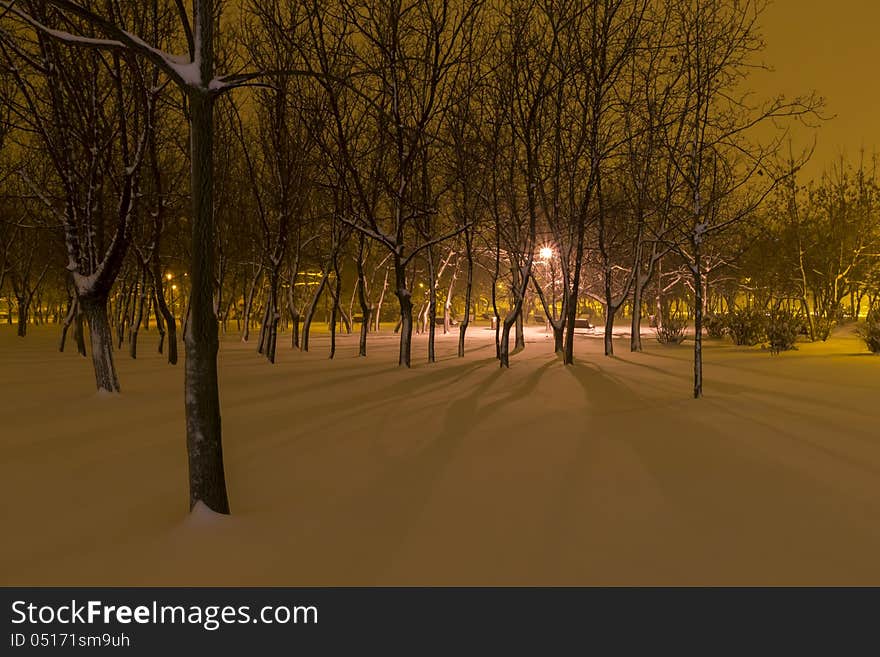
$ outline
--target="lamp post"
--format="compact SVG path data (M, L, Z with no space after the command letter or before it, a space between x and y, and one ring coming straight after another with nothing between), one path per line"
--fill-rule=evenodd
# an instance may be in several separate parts
M548 246L540 247L539 254L539 258L546 267L549 267L551 294L550 312L554 321L556 318L556 276L554 258L555 253L552 247ZM549 331L550 319L549 317L546 322L546 330Z
M177 288L177 284L170 284L170 305L173 314L174 311L174 292ZM169 273L166 276L166 280L170 282L173 278L173 274Z

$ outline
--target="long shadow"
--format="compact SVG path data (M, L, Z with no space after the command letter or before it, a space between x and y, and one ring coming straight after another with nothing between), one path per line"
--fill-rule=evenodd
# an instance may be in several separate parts
M423 512L443 475L475 422L483 418L483 412L479 408L479 392L488 390L501 379L502 371L494 370L488 376L481 378L449 403L442 421L442 426L431 441L412 455L404 458L390 467L368 486L343 502L353 523L345 533L360 534L363 539L351 558L348 568L352 578L359 581L368 573L379 583L382 574L391 566ZM421 559L430 560L431 555L420 555Z
M633 360L616 355L615 359L621 363L646 369L675 379L681 381L682 377L665 369L643 363L633 359Z
M787 438L795 443L799 443L830 457L839 460L859 469L865 470L880 477L880 469L846 454L838 452L801 434L780 428L751 414L745 413L726 407L725 411L735 417L744 419L767 428L776 436ZM858 439L858 437L850 434L850 438ZM799 413L788 411L793 415L799 415ZM868 444L875 444L873 440Z
M618 414L629 410L621 407L621 400L631 399L643 409L643 402L632 390L595 363L579 361L566 367L566 371L581 389L588 408L580 425L571 427L576 444L566 467L557 474L557 483L543 516L543 543L534 547L543 553L534 555L534 561L560 565L551 579L569 582L596 578L598 566L590 561L590 546L596 538L594 533L601 530L571 519L586 518L604 503L614 506L615 500L604 500L601 492L592 497L593 483L590 478L590 472L599 458L599 446L602 441L616 438L620 432ZM579 569L573 573L572 567Z
M292 417L290 425L295 428L294 432L284 434L273 440L261 440L261 449L288 443L293 439L302 441L310 435L312 440L323 441L323 433L315 426L329 421L337 422L342 418L357 418L378 409L393 409L402 402L412 404L422 397L435 393L439 387L444 389L440 395L430 400L431 405L440 404L456 392L455 385L471 374L497 360L493 357L474 361L469 361L447 366L414 370L393 369L399 371L402 379L382 388L378 393L370 384L369 372L364 375L363 392L343 399L331 397L320 403L298 408L291 408L287 392L280 392L267 399L264 395L258 398L262 417L273 413Z
M389 569L424 511L444 474L468 435L472 435L474 426L485 421L494 413L529 396L537 387L543 374L556 363L554 358L528 374L524 381L506 394L486 405L481 405L481 400L505 380L506 370L494 368L485 375L476 377L466 386L451 387L449 398L442 416L438 413L439 427L431 440L412 455L400 459L366 487L342 501L343 514L352 524L343 531L348 535L359 535L363 537L348 566L351 577L361 581L368 572L380 582L381 575ZM436 374L443 371L445 384L457 381L490 363L498 362L492 357L466 366L447 368L425 374L435 379L430 384L437 385ZM393 386L395 393L406 394L413 392L412 381ZM394 403L385 390L384 403ZM431 555L420 555L420 559L430 560Z

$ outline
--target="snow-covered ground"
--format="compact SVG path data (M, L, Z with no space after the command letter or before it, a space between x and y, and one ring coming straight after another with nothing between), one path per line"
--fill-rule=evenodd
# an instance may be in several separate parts
M369 358L356 358L356 336L341 336L336 360L327 361L327 335L315 335L311 353L292 352L282 335L277 365L271 366L233 336L224 339L220 361L224 438L232 516L222 518L203 508L188 516L181 366L169 367L154 352L155 331L143 333L139 360L116 353L123 394L117 397L96 396L89 360L55 351L56 328L37 328L23 341L4 325L0 329L0 427L3 536L0 546L1 584L60 585L725 584L880 584L880 358L869 355L847 327L826 344L808 344L779 356L709 340L705 352L706 398L691 400L691 344L666 348L647 336L645 354L629 354L627 339L616 340L617 358L601 356L601 338L579 338L576 366L566 368L556 359L543 329L529 329L527 346L507 372L497 368L489 330L471 330L466 359L455 358L455 336L438 336L438 364L425 364L426 338L416 335L412 371L396 368L396 338L389 333L371 337Z

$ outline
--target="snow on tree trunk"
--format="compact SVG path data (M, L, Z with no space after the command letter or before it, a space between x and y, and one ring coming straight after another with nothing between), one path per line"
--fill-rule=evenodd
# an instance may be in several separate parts
M325 269L321 276L320 281L310 304L308 308L304 319L301 340L301 347L302 351L308 352L309 344L310 329L317 307L318 302L326 284L329 270Z
M339 315L341 309L339 304L341 291L341 277L338 269L338 265L334 262L335 284L335 289L332 298L332 302L330 328L330 345L329 358L334 359L336 348L336 329Z
M465 232L466 245L467 271L464 310L464 316L459 326L458 353L458 357L464 357L465 353L465 337L469 325L470 313L470 308L472 301L473 273L473 255L471 250L470 237L469 233Z
M137 346L140 327L143 321L144 309L147 300L146 279L146 273L143 271L140 281L138 293L138 297L134 317L131 324L130 343L130 356L133 360L137 358Z
M222 451L220 406L217 369L218 327L213 305L214 257L215 238L213 204L213 98L206 89L197 88L190 90L191 134L192 254L190 277L189 315L185 335L186 360L185 369L185 401L191 510L200 501L215 512L227 514L229 510ZM212 3L202 0L197 6L198 30L202 62L201 80L210 80L212 73Z
M104 392L117 393L121 391L113 359L113 339L107 309L107 295L98 294L81 297L79 303L86 321L88 325L91 349L97 389Z
M428 325L428 362L432 363L436 362L435 346L436 326L436 284L432 249L428 247L427 251L428 273L428 279L430 286L428 293L429 297L427 307L425 311L425 320Z
M16 296L18 311L17 333L18 337L26 337L29 311L29 299L25 296Z
M400 308L400 333L399 356L399 367L411 367L411 352L413 325L413 311L411 293L406 284L406 274L404 262L399 258L395 258L395 293L398 299Z
M523 313L520 309L515 324L515 350L520 351L525 348L524 323Z
M79 307L77 299L75 296L70 299L68 311L63 321L61 334L59 342L59 351L64 352L68 330L73 323L77 316Z
M641 331L642 305L643 293L646 281L644 283L641 274L636 274L637 277L634 283L633 288L630 348L632 352L642 352Z
M613 356L613 328L616 308L610 304L606 304L604 334L604 354L607 356Z
M694 399L702 398L702 329L703 307L703 292L702 283L701 260L699 245L695 248L695 255L693 270L693 279L695 294L694 323Z
M167 332L168 358L168 363L173 365L177 363L178 357L177 342L176 321L172 311L167 304L162 287L161 278L158 274L158 267L154 271L154 285L156 305L164 321L164 327ZM159 314L157 314L157 326L159 323ZM164 332L160 335L164 338Z
M366 286L367 282L364 267L363 257L364 245L364 237L362 233L359 238L359 254L357 260L357 288L358 298L361 309L362 319L359 338L359 357L365 357L367 354L367 336L369 329L371 318L371 308L367 296Z

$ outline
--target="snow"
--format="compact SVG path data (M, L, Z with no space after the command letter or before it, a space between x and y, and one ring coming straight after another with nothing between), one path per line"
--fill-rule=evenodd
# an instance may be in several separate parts
M575 367L562 367L543 328L529 327L527 349L512 356L511 370L500 370L493 356L492 332L478 326L469 331L467 358L455 358L457 331L437 339L438 364L425 364L426 337L414 335L412 370L397 368L397 336L371 334L368 359L357 359L357 336L338 336L337 359L327 360L328 335L314 334L310 353L291 352L288 333L280 335L277 365L269 365L233 333L222 340L220 366L225 455L232 516L222 517L199 505L188 515L182 366L170 367L155 352L156 330L142 331L138 359L116 358L124 394L109 405L95 395L90 359L56 351L57 328L34 327L23 341L5 324L0 327L0 392L5 410L0 434L4 540L0 542L1 584L8 585L809 584L880 584L880 434L877 430L880 358L869 355L847 327L827 343L809 344L778 356L713 340L704 341L705 399L691 400L691 344L666 347L645 335L646 354L630 354L625 334L615 340L616 358L603 357L601 335L579 337Z
M234 517L217 513L212 510L199 499L182 524L189 527L208 527L227 522L234 522Z

